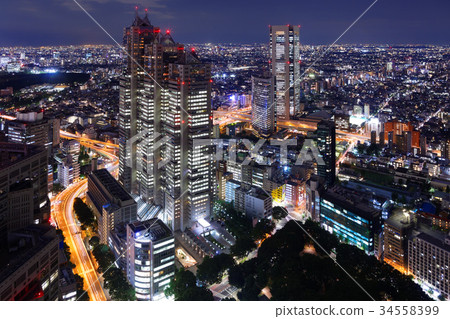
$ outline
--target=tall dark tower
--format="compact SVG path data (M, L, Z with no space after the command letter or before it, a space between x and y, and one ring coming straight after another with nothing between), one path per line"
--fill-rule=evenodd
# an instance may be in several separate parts
M120 101L120 142L119 179L126 189L150 203L164 208L163 220L174 230L183 229L200 219L209 217L212 205L212 161L211 146L195 143L197 139L212 139L211 92L211 66L201 62L194 50L186 50L182 44L175 43L169 31L162 33L159 28L152 26L146 14L142 19L137 13L133 25L125 29L124 43L129 55L121 82Z
M324 165L318 165L318 175L325 179L325 187L329 187L333 185L335 181L336 175L336 138L335 125L334 121L328 120L327 121L323 120L324 121L319 122L317 127L316 134L315 134L317 146L324 161Z
M275 77L275 85L276 101L275 105L277 118L281 120L288 120L297 113L301 111L300 108L300 27L291 25L281 25L279 26L270 26L270 53L271 57L272 73Z
M123 40L124 47L128 54L126 62L120 82L119 119L119 134L120 138L119 147L119 180L129 192L136 192L138 188L137 183L137 159L136 155L137 147L137 143L131 143L127 148L127 141L129 144L132 137L137 136L140 126L138 115L142 109L143 101L145 96L144 85L148 77L146 73L150 72L148 57L147 53L154 43L160 42L160 29L151 25L146 12L144 19L139 16L136 6L136 15L133 24L125 29ZM155 114L148 114L151 118Z

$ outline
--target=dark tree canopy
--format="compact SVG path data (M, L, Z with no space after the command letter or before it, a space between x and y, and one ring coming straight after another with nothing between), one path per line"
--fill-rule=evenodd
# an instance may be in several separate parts
M240 265L232 267L229 272L229 278L230 284L242 289L238 295L240 300L257 300L263 288L269 287L273 300L372 300L327 254L333 251L337 257L337 261L375 300L429 300L426 294L411 279L373 257L356 247L340 243L336 237L322 229L319 225L311 221L299 225L294 221L289 221L283 229L279 230L271 237L266 239L259 248L257 257ZM322 247L328 252L323 252Z
M74 211L77 217L77 218L82 225L82 229L87 229L85 228L90 227L94 226L95 218L93 213L91 209L79 198L75 198L73 206Z
M273 219L278 220L280 220L288 216L288 214L285 208L283 207L276 206L272 208L274 209L273 210L272 215Z
M202 263L198 266L197 275L198 279L203 282L210 284L216 283L221 281L223 274L226 270L234 265L234 259L230 255L224 254L220 254L211 258L208 256L205 257Z
M248 237L244 237L242 238L238 238L236 241L235 245L234 245L230 248L230 252L232 256L234 256L238 258L242 258L246 256L257 247L253 239L252 239Z
M131 300L135 300L135 292L134 288L130 285L125 276L122 270L121 270L115 266L115 258L113 254L110 250L108 246L104 244L98 244L93 250L92 252L99 266L98 272L103 273L103 277L105 281L105 287L109 290L112 300L123 301Z
M252 237L255 241L264 239L269 234L271 234L275 227L275 225L271 220L267 219L261 219L255 226L252 231Z
M177 271L174 277L165 291L166 296L174 296L175 300L180 301L210 301L214 300L212 292L206 288L197 286L196 281L197 281L195 276L192 272L184 270L182 267L179 271Z
M76 300L79 301L89 301L90 299L87 292L84 289L84 278L77 274L74 274L75 279L76 283L76 290L77 288L76 296Z

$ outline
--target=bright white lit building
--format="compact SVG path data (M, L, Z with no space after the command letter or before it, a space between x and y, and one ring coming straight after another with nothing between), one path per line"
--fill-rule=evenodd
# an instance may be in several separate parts
M278 119L287 120L292 116L301 111L300 108L300 58L300 27L291 25L281 25L277 26L270 26L270 48L272 72L276 79L275 83L276 101L276 115Z
M137 300L143 300L152 301L161 300L165 298L164 290L169 284L175 273L175 240L172 231L160 220L155 218L145 221L136 221L127 225L127 244L126 267L126 273L129 281L135 289Z
M422 286L432 290L436 296L441 295L448 299L450 298L450 234L446 235L439 232L429 230L429 231L417 233L415 232L408 242L408 270Z

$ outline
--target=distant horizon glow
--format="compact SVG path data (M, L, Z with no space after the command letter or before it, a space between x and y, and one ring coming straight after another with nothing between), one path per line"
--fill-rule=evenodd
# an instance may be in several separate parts
M201 0L191 0L188 6L185 1L175 0L160 2L155 7L154 0L141 0L138 4L138 11L141 16L145 15L145 8L150 7L148 17L153 25L173 34L178 43L269 43L268 25L301 25L300 43L310 45L331 44L372 4L374 0L350 0L340 1L324 0L319 3L305 0L293 1L278 1L276 5L266 0L250 0L245 2L230 0L226 3ZM66 3L56 3L52 0L42 0L38 3L31 3L27 0L17 0L4 3L0 15L0 26L2 34L2 46L80 45L85 44L113 44L112 40L77 6ZM395 2L379 1L339 40L339 44L345 43L389 44L426 44L449 45L450 33L450 21L447 17L450 7L450 1L429 0L426 5L416 0L411 0L406 4L400 1ZM135 6L121 0L105 0L82 3L85 8L114 39L121 43L123 28L132 24L135 14Z

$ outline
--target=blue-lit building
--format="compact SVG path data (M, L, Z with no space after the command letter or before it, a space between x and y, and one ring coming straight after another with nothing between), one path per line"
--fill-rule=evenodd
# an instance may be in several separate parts
M352 194L352 191L338 186L335 186L322 194L320 200L320 223L323 228L334 234L344 242L358 247L364 250L366 253L378 255L380 250L380 236L382 229L381 216L381 212L363 203L357 194Z
M231 179L226 182L225 191L225 201L229 203L235 201L235 189L241 186L241 182Z

